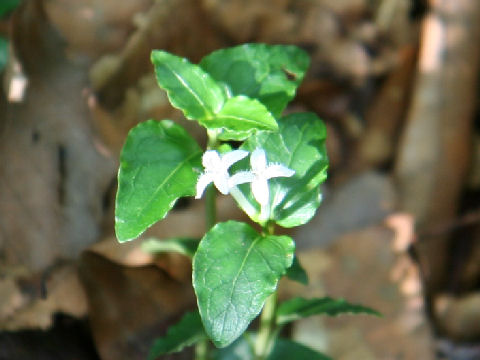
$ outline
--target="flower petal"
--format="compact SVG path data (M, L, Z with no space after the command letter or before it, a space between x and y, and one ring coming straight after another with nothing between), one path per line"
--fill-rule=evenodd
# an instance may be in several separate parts
M211 174L204 173L202 174L201 174L197 181L196 188L196 194L195 199L200 199L202 196L205 189L213 180Z
M220 156L217 151L213 150L207 150L203 155L202 159L202 163L205 169L207 170L214 171L220 168L221 166L221 161Z
M230 188L244 183L251 182L255 179L255 175L252 172L248 171L239 171L230 177L229 182L229 186Z
M228 173L224 172L226 173L216 173L214 176L213 181L215 185L220 192L225 195L229 193L229 178Z
M267 164L266 155L264 150L259 148L260 149L255 149L252 153L250 157L251 169L252 167L253 172L258 174L263 172L265 169Z
M229 152L222 155L222 165L227 169L231 166L236 162L244 158L248 155L248 151L242 150L234 150Z
M254 196L257 201L260 205L266 205L269 201L269 189L267 180L264 178L259 178L257 177L251 184L251 189Z
M271 164L273 165L269 165L263 175L268 179L278 177L290 177L294 175L295 171L290 169L283 165L279 164Z

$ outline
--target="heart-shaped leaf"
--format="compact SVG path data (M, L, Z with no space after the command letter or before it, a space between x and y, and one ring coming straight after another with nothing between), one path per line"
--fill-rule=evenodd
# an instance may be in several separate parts
M149 120L138 125L130 131L120 157L120 167L118 175L118 187L115 210L115 228L117 237L120 242L131 240L137 237L150 226L160 219L164 218L179 197L194 195L197 178L201 168L201 161L202 151L194 139L180 126L168 120L160 121Z
M277 308L277 324L282 325L303 318L315 315L321 315L323 314L333 316L349 313L354 314L367 314L377 316L381 316L381 314L370 308L360 305L350 303L343 299L334 299L329 297L308 299L297 297L284 302Z
M197 297L198 306L206 332L218 347L226 347L245 331L251 321L259 314L267 297L275 291L279 279L292 264L294 253L294 242L289 236L262 236L247 224L233 221L216 224L204 237L199 245L193 261L193 284Z
M298 86L301 82L309 65L309 58L305 51L295 46L289 45L272 45L253 43L215 51L202 59L199 65L216 80L225 84L232 96L243 95L257 99L264 104L275 117L279 117L286 106L294 97Z
M326 179L328 163L325 144L326 130L324 123L313 113L293 113L278 120L279 131L270 133L258 133L248 138L241 148L251 152L258 148L265 149L268 162L281 164L295 171L294 176L273 178L268 181L270 196L270 219L284 227L292 227L301 225L307 222L312 218L322 199L320 184ZM239 192L234 189L231 193L239 205L254 221L259 222L260 207L254 198L249 184L243 184L238 186ZM247 170L251 167L247 160L241 160L233 169L238 170Z

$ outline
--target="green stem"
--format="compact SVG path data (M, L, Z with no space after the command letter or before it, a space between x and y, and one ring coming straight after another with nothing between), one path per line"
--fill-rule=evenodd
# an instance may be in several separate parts
M215 225L216 221L216 191L213 185L211 184L207 187L206 192L205 210L206 232ZM195 346L195 360L208 360L209 344L208 339L203 339L198 342ZM214 131L207 131L208 137L207 149L212 150L218 147L217 133Z
M277 291L270 295L265 304L261 314L260 321L260 325L255 345L255 360L265 360L271 350L274 340L272 337L275 331L274 327L277 298Z
M260 317L260 323L257 337L255 345L255 360L265 360L271 351L277 334L275 323L277 302L277 290L267 298ZM274 223L268 221L263 228L264 233L268 235L274 235Z
M216 224L216 192L215 187L211 184L206 188L205 209L206 231L207 231Z
M203 339L196 344L195 349L195 359L198 360L207 360L208 358L208 340L204 339Z
M210 150L215 150L219 146L219 142L217 137L218 135L218 130L214 130L216 129L212 130L207 130L208 139L207 142L207 149Z
M241 192L237 186L235 186L230 189L230 194L241 206L247 214L249 217L253 218L257 212L257 208L256 210L250 203L243 193Z

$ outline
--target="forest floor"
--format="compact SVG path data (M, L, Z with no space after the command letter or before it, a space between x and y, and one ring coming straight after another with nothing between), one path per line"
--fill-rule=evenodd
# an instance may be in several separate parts
M202 145L206 141L203 130L170 106L164 92L157 87L149 57L152 49L163 49L197 62L214 49L250 42L296 44L311 55L311 67L289 110L315 111L327 124L327 149L330 162L329 177L324 187L324 201L312 222L292 233L298 245L299 259L311 278L308 287L285 281L280 284L281 296L335 296L373 307L382 313L384 318L352 317L303 320L290 329L292 337L337 359L434 359L438 356L461 360L480 358L480 211L480 153L478 84L480 60L480 2L472 0L269 0L28 0L0 20L0 33L10 44L0 103L0 359L144 359L152 340L195 303L190 278L190 262L178 255L151 256L140 249L141 240L119 245L114 236L114 208L119 152L129 129L143 120L170 118L183 124ZM166 219L148 230L144 237L200 236L204 233L203 202L182 201ZM230 197L218 197L220 220L242 216ZM190 358L187 353L170 358Z

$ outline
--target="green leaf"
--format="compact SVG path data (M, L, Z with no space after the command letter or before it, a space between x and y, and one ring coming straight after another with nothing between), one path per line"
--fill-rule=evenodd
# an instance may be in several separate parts
M225 347L242 334L252 320L259 314L267 297L275 291L279 279L292 264L294 252L294 242L289 236L262 236L247 224L233 221L229 221L215 225L202 239L193 260L193 284L197 297L197 301L204 326L208 335L218 347Z
M218 129L223 131L220 138L224 140L243 140L255 131L260 130L276 130L278 127L272 115L261 102L244 96L231 97L227 98L223 88L206 72L200 67L191 63L186 59L176 56L164 51L154 50L151 55L151 59L154 65L159 86L167 91L169 99L173 106L181 110L187 118L198 121L201 125L208 129Z
M296 342L286 339L278 338L275 343L271 353L266 360L331 360L331 358L310 348ZM253 342L256 336L246 333L245 336L241 337L233 343L227 347L216 351L214 358L216 360L252 360L255 358L252 351L252 347L249 343L247 339L251 338Z
M301 265L299 261L297 256L295 255L292 265L287 271L286 276L290 279L294 281L296 281L304 285L308 285L308 276L305 270Z
M289 178L283 177L273 178L269 180L271 219L283 227L292 227L304 224L312 218L322 199L322 194L319 186L327 177L328 159L325 145L326 129L324 124L314 113L295 113L284 117L278 121L280 131L272 133L258 133L248 139L241 148L250 152L258 148L264 148L269 163L279 163L295 171L295 175ZM259 222L260 207L251 193L250 184L243 184L239 186L241 194L231 190L232 196L236 199L238 204L254 221ZM250 166L246 159L239 162L233 169L238 170L247 170Z
M270 355L268 356L267 360L293 360L291 359L300 360L332 360L331 358L308 347L299 343L286 339L278 338Z
M253 360L254 356L252 349L255 336L249 332L245 332L242 336L226 347L215 350L213 358L215 360Z
M158 121L150 120L138 125L130 131L120 157L120 167L118 175L118 187L115 210L115 228L117 237L120 242L128 241L137 237L150 226L159 220L164 218L179 197L194 195L197 178L201 168L201 161L202 151L193 138L180 126L169 120Z
M12 11L20 4L21 0L1 0L0 3L0 17L2 17Z
M206 337L198 311L194 311L185 314L179 322L168 329L166 336L156 339L149 353L148 360L153 360L162 355L181 351L184 348L192 345L203 339L207 338Z
M167 252L172 253L178 253L192 258L197 248L200 239L186 238L178 238L166 239L162 240L153 238L150 238L143 241L141 247L143 251L154 254L165 253Z
M2 37L0 37L0 73L4 69L8 61L9 53L9 41L6 39Z
M154 50L151 54L151 60L154 65L158 84L162 88L166 90L170 101L173 106L181 110L188 119L199 120L211 119L215 114L221 110L226 99L223 90L212 78L212 77L198 66L191 63L186 59L176 56L164 51L158 50Z
M264 105L257 100L242 96L237 96L228 99L223 107L213 120L209 121L209 127L214 128L221 128L225 130L217 137L222 140L244 140L258 130L277 130L278 128L276 121Z
M202 59L199 65L216 80L225 84L232 96L243 95L257 99L264 104L275 117L279 117L286 106L294 97L298 86L301 82L309 65L309 58L306 52L295 46L289 45L276 45L256 44L252 43L215 51Z
M345 299L334 299L329 297L308 299L298 297L284 302L277 308L277 324L282 325L303 318L315 315L321 315L323 314L331 316L348 313L353 314L366 314L378 316L381 316L381 314L370 308L360 305L348 303Z

